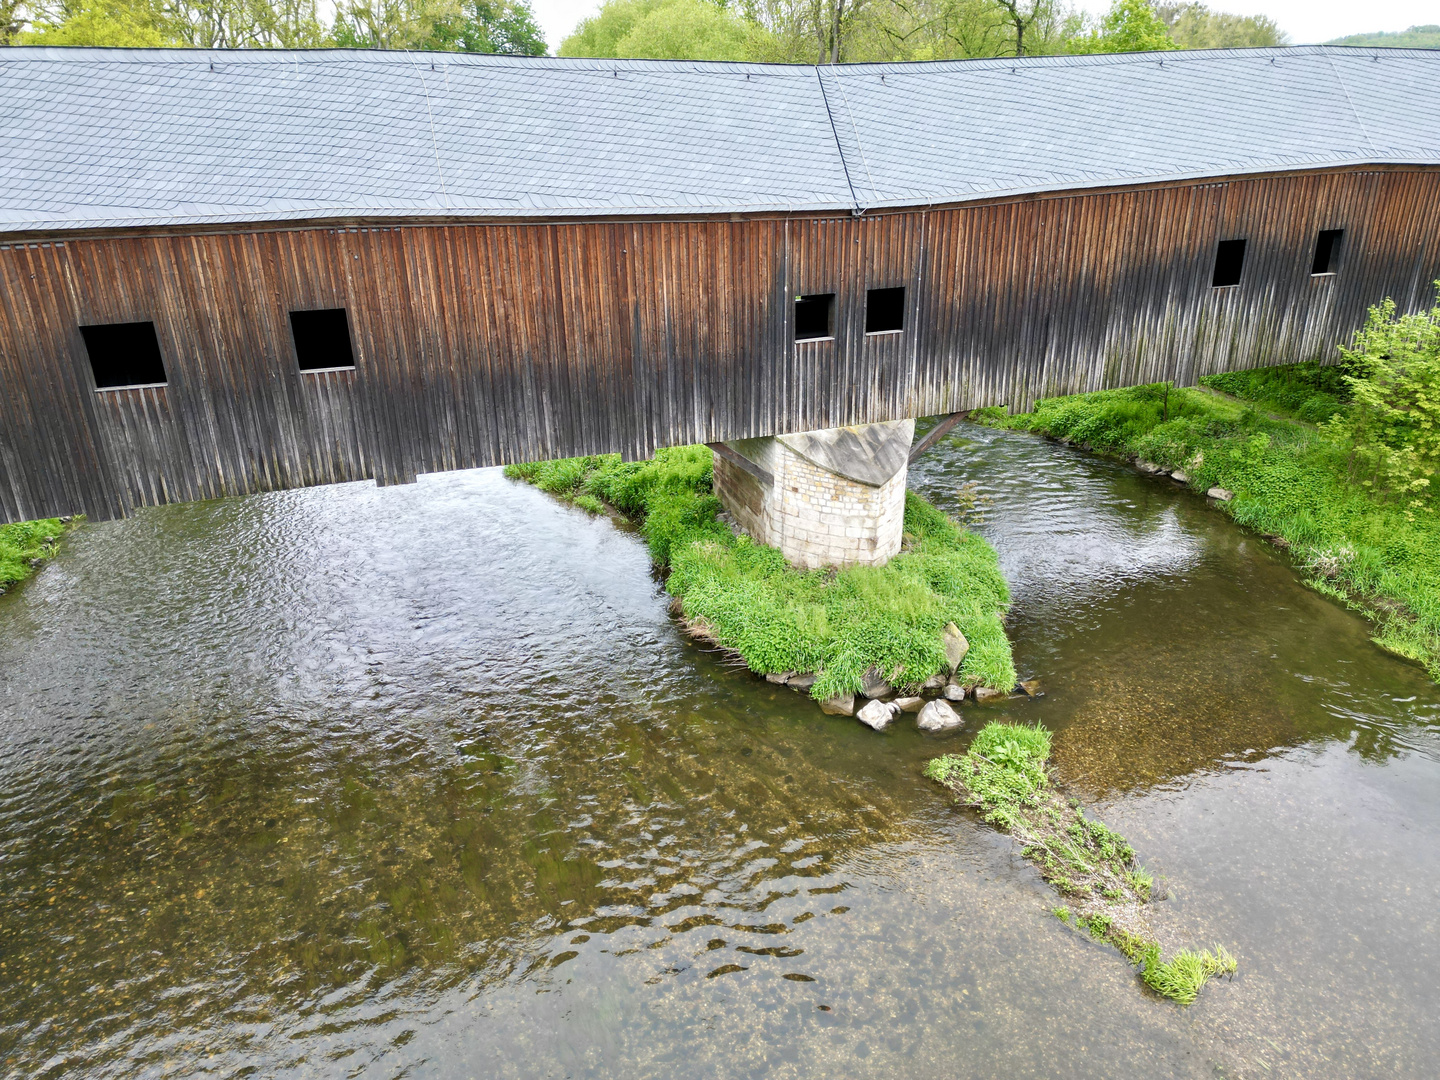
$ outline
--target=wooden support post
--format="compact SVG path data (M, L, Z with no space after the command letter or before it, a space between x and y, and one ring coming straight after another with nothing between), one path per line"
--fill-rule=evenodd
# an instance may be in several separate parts
M937 423L934 428L913 445L908 457L907 466L914 463L916 459L931 448L953 429L957 424L969 416L970 411L966 410L948 415Z

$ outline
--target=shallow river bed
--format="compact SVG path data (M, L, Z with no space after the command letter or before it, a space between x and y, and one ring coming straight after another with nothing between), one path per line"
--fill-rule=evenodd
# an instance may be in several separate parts
M4 1076L887 1077L1432 1076L1440 1050L1440 692L1420 670L1373 647L1363 621L1304 588L1283 558L1175 485L1026 436L966 427L912 470L911 484L948 509L973 481L1016 599L1010 625L1020 672L1044 680L1045 697L968 710L964 732L935 739L902 724L881 735L731 668L678 636L642 544L629 533L489 471L428 477L401 489L354 485L155 510L77 532L60 558L0 603L0 1055ZM1150 995L1115 951L1089 942L1048 914L1056 899L1010 846L919 776L922 763L1002 715L1053 727L1059 774L1133 842L1169 892L1156 911L1172 941L1226 944L1241 969L1186 1010Z

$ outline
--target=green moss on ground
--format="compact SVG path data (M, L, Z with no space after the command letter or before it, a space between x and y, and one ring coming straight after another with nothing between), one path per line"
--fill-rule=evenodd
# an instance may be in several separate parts
M1100 821L1087 817L1076 801L1067 801L1054 790L1049 764L1051 734L1043 728L991 722L978 733L965 754L936 757L926 765L925 775L952 791L960 802L981 812L984 820L1012 834L1022 845L1022 854L1036 865L1042 877L1076 907L1060 906L1052 909L1057 918L1117 947L1139 970L1141 977L1154 991L1188 1006L1211 976L1234 973L1237 961L1222 947L1203 951L1177 950L1168 961L1143 915L1154 881L1138 862L1132 845Z
M1217 485L1234 493L1233 502L1218 504L1237 521L1290 550L1309 585L1365 613L1377 625L1376 642L1391 651L1424 664L1433 678L1440 680L1440 514L1419 511L1353 481L1348 447L1311 425L1198 390L1178 389L1159 384L1040 401L1032 412L1008 418L1000 409L981 410L975 418L990 425L1036 432L1128 459L1140 459L1185 472L1197 492ZM1308 364L1207 380L1226 393L1251 396L1264 405L1305 415L1320 415L1335 384Z
M655 561L669 568L668 585L692 631L737 654L756 673L818 672L811 694L818 700L860 690L864 673L874 666L896 686L916 686L946 667L940 632L952 620L971 643L958 677L971 684L1011 691L1017 680L1002 620L1011 600L993 548L913 493L907 494L904 550L885 566L803 571L791 567L777 550L734 535L718 517L721 505L713 493L713 453L703 445L659 450L651 462L622 463L618 454L509 466L505 473L592 510L584 500L602 500L639 521Z
M68 526L68 522L53 518L0 526L0 593L29 577L38 565L57 554L60 540Z

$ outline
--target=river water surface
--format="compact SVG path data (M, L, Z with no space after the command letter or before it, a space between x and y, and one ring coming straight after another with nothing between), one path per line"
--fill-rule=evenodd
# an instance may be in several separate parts
M912 470L911 484L952 510L961 484L975 483L988 501L979 528L998 548L1016 599L1010 625L1021 674L1043 679L1046 697L968 710L964 732L934 739L903 723L880 735L728 667L678 636L642 544L631 533L487 471L427 477L405 488L353 485L154 510L76 532L59 558L0 607L0 1076L816 1077L1435 1077L1440 1049L1440 693L1420 670L1373 647L1363 621L1304 588L1285 560L1187 491L1035 438L966 427ZM1155 909L1172 942L1227 945L1241 960L1238 977L1209 986L1189 1010L1151 996L1115 951L1090 943L1048 914L1056 899L1011 847L920 776L922 763L1001 715L1053 727L1060 776L1131 840L1169 894Z

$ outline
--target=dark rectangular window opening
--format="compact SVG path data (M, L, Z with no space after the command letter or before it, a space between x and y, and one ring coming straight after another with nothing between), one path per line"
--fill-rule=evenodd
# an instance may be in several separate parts
M345 308L296 311L289 312L299 371L306 372L353 369L355 365Z
M1314 276L1331 274L1335 273L1335 267L1344 231L1340 229L1319 231L1317 239L1311 273Z
M833 337L832 318L834 294L816 294L814 295L797 296L795 303L794 337L796 341L821 339Z
M869 334L897 332L904 330L904 307L905 291L904 287L868 289L867 298L865 332Z
M1212 287L1220 288L1240 285L1246 246L1246 239L1220 240L1217 249L1212 280Z
M98 390L165 385L167 378L153 322L139 322L83 326L79 328L83 338Z

